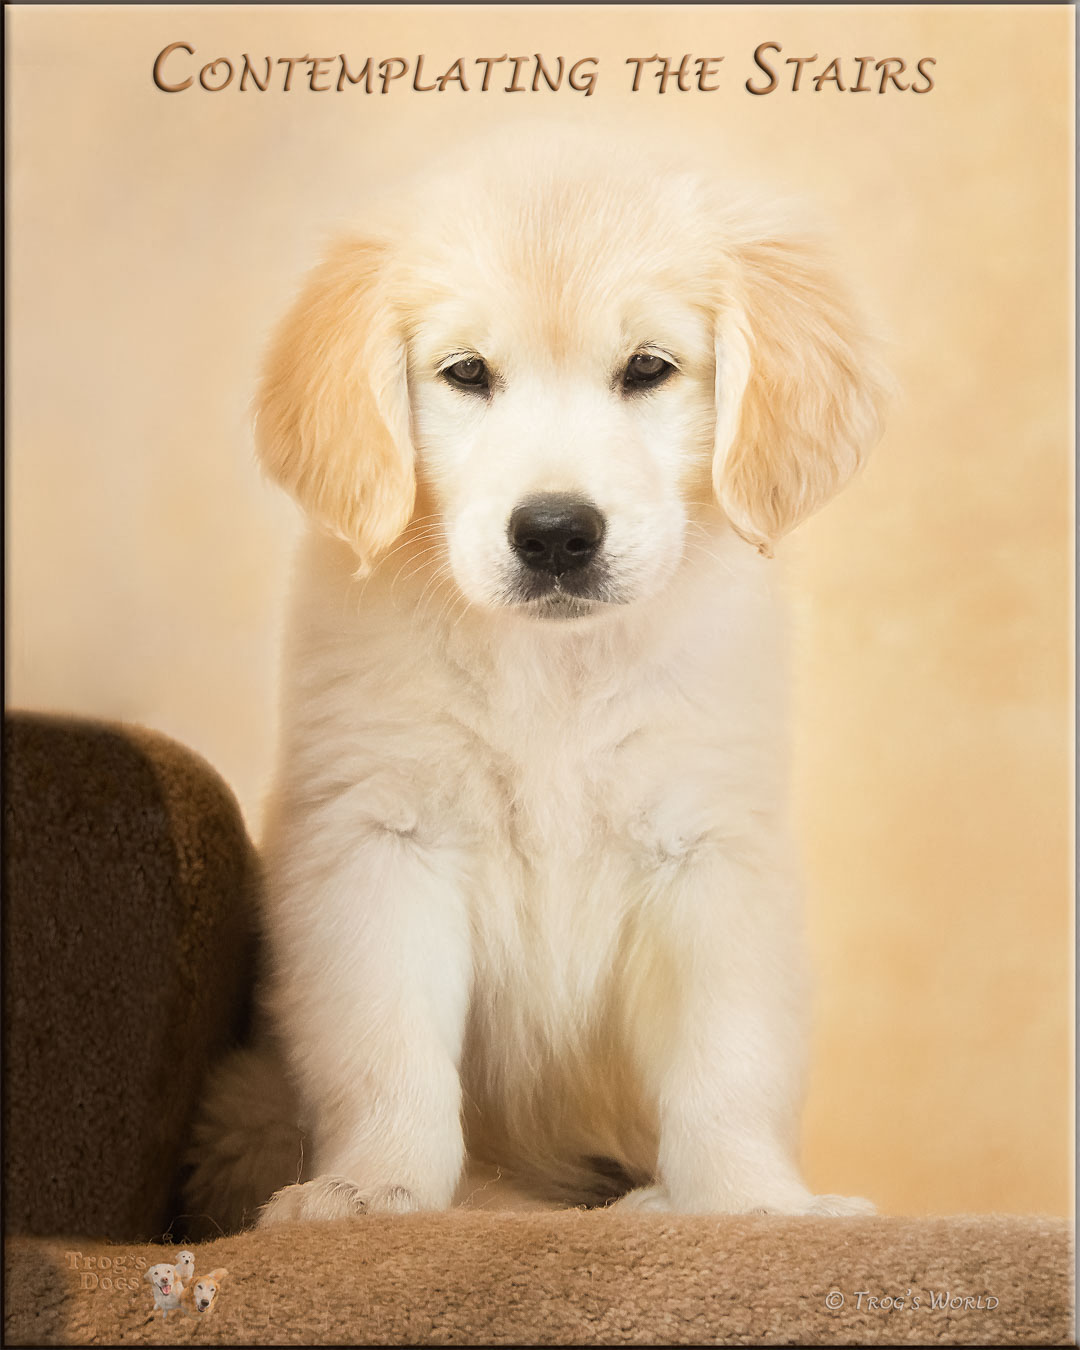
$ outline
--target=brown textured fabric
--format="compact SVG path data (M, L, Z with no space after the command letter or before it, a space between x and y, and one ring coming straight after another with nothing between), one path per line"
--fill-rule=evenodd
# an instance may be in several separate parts
M5 1295L8 1344L207 1342L229 1344L975 1344L1053 1345L1073 1343L1070 1226L1063 1220L976 1217L949 1219L694 1219L599 1211L514 1215L459 1212L444 1215L382 1216L251 1232L195 1248L196 1276L226 1267L216 1309L205 1319L151 1316L152 1294L140 1275L146 1264L171 1259L174 1249L23 1239L9 1243ZM998 1300L996 1307L931 1308L930 1295L942 1297ZM907 1296L903 1310L867 1307L867 1296Z
M5 1227L8 1232L78 1231L129 1239L154 1238L169 1223L179 1152L210 1055L237 1031L251 979L250 905L255 859L236 803L228 788L204 761L166 737L140 729L27 714L10 714L5 721L4 1108Z

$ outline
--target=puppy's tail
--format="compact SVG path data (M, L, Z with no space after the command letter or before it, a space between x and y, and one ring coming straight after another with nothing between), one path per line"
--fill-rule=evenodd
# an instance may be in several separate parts
M184 1161L189 1169L183 1185L184 1202L192 1218L198 1217L229 1233L254 1223L259 1209L277 1189L304 1179L304 1141L297 1102L276 1047L267 1043L234 1052L212 1073L193 1128L192 1143Z
M647 1184L652 1179L648 1175L613 1157L589 1155L576 1160L548 1160L535 1169L526 1172L526 1183L534 1193L559 1206L593 1208L605 1207L634 1189Z
M543 1210L566 1208L604 1208L635 1189L651 1184L654 1176L638 1167L609 1155L588 1154L559 1156L547 1151L514 1157L510 1148L505 1162L471 1159L459 1185L454 1203L468 1209Z

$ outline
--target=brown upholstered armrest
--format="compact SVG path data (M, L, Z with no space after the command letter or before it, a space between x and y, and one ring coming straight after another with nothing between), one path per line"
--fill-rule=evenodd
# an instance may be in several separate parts
M221 778L201 758L161 735L138 728L29 714L10 714L5 721L4 1110L7 1232L88 1233L129 1241L160 1235L172 1219L173 1190L187 1130L209 1059L241 1033L251 981L251 894L256 874L255 858L237 804Z

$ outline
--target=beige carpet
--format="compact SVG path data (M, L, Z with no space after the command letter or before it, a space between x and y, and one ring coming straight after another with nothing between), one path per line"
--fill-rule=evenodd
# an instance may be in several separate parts
M1073 1289L1070 1227L1064 1220L1003 1218L801 1220L669 1218L655 1215L571 1211L539 1214L470 1213L357 1219L244 1234L196 1247L196 1277L219 1266L229 1269L215 1311L200 1319L150 1317L153 1297L140 1275L146 1264L172 1258L173 1248L17 1237L7 1245L5 1314L8 1344L108 1343L405 1344L1072 1344ZM871 1307L868 1298L905 1297L904 1308ZM983 1305L931 1307L944 1296Z

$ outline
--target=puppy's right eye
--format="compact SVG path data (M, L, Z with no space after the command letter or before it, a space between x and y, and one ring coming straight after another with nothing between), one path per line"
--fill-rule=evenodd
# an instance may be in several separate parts
M654 387L662 383L675 368L672 362L648 351L635 354L628 363L623 375L623 388L630 391Z
M470 357L458 361L442 370L441 374L453 385L467 390L487 390L489 386L489 373L484 361L477 357Z

